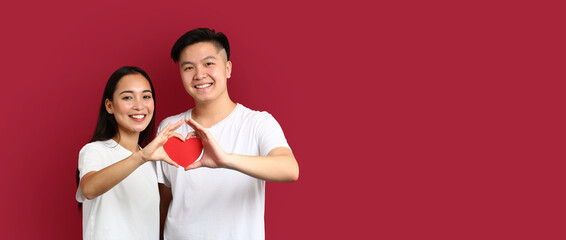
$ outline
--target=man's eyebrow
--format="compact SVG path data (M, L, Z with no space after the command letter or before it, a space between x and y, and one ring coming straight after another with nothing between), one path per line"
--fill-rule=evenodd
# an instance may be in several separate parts
M209 59L213 59L216 60L216 57L214 56L206 56L205 59L204 57L202 61Z
M181 63L181 67L182 66L190 64L194 64L192 62L188 61L182 61Z
M210 55L205 57L200 61L206 61L204 60L212 59L216 60L217 58L214 56ZM182 61L181 63L181 67L182 66L189 64L194 64L193 62L189 61Z

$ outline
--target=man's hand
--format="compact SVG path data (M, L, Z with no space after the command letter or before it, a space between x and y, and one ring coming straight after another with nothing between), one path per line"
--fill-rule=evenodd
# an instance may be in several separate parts
M288 147L278 147L271 150L267 156L247 156L235 154L228 154L221 149L210 132L192 119L186 121L195 131L188 134L187 138L194 137L198 137L202 142L204 151L203 156L200 160L188 166L185 170L195 169L200 167L219 168L226 168L235 170L256 178L268 181L285 182L292 182L297 180L299 175L299 168L292 152Z
M185 120L185 122L195 130L187 135L186 140L192 137L196 137L200 139L202 143L204 151L202 158L198 161L186 167L185 170L195 169L196 168L203 167L216 168L227 167L229 159L228 158L228 154L223 151L220 147L215 140L213 136L208 130L192 119Z

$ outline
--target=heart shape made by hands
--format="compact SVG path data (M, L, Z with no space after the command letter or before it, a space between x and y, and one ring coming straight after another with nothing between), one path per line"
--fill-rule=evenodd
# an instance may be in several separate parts
M195 137L190 138L185 140L184 142L179 139L175 137L170 137L163 147L165 151L172 160L181 166L185 168L191 164L199 160L202 156L203 152L203 148L201 140Z

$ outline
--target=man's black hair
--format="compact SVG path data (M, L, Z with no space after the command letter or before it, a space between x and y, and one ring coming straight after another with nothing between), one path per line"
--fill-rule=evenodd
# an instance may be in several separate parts
M227 56L227 60L230 61L230 49L228 40L226 36L221 32L216 33L213 29L205 28L198 28L187 32L178 39L173 46L171 52L171 57L175 63L179 62L180 55L183 50L188 46L196 43L203 42L209 42L213 44L220 50L225 49Z

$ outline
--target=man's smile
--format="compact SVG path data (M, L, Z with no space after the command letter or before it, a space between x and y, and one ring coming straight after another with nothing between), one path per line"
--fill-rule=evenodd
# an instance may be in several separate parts
M196 85L195 88L200 89L206 88L212 86L212 83L205 83L207 84Z

